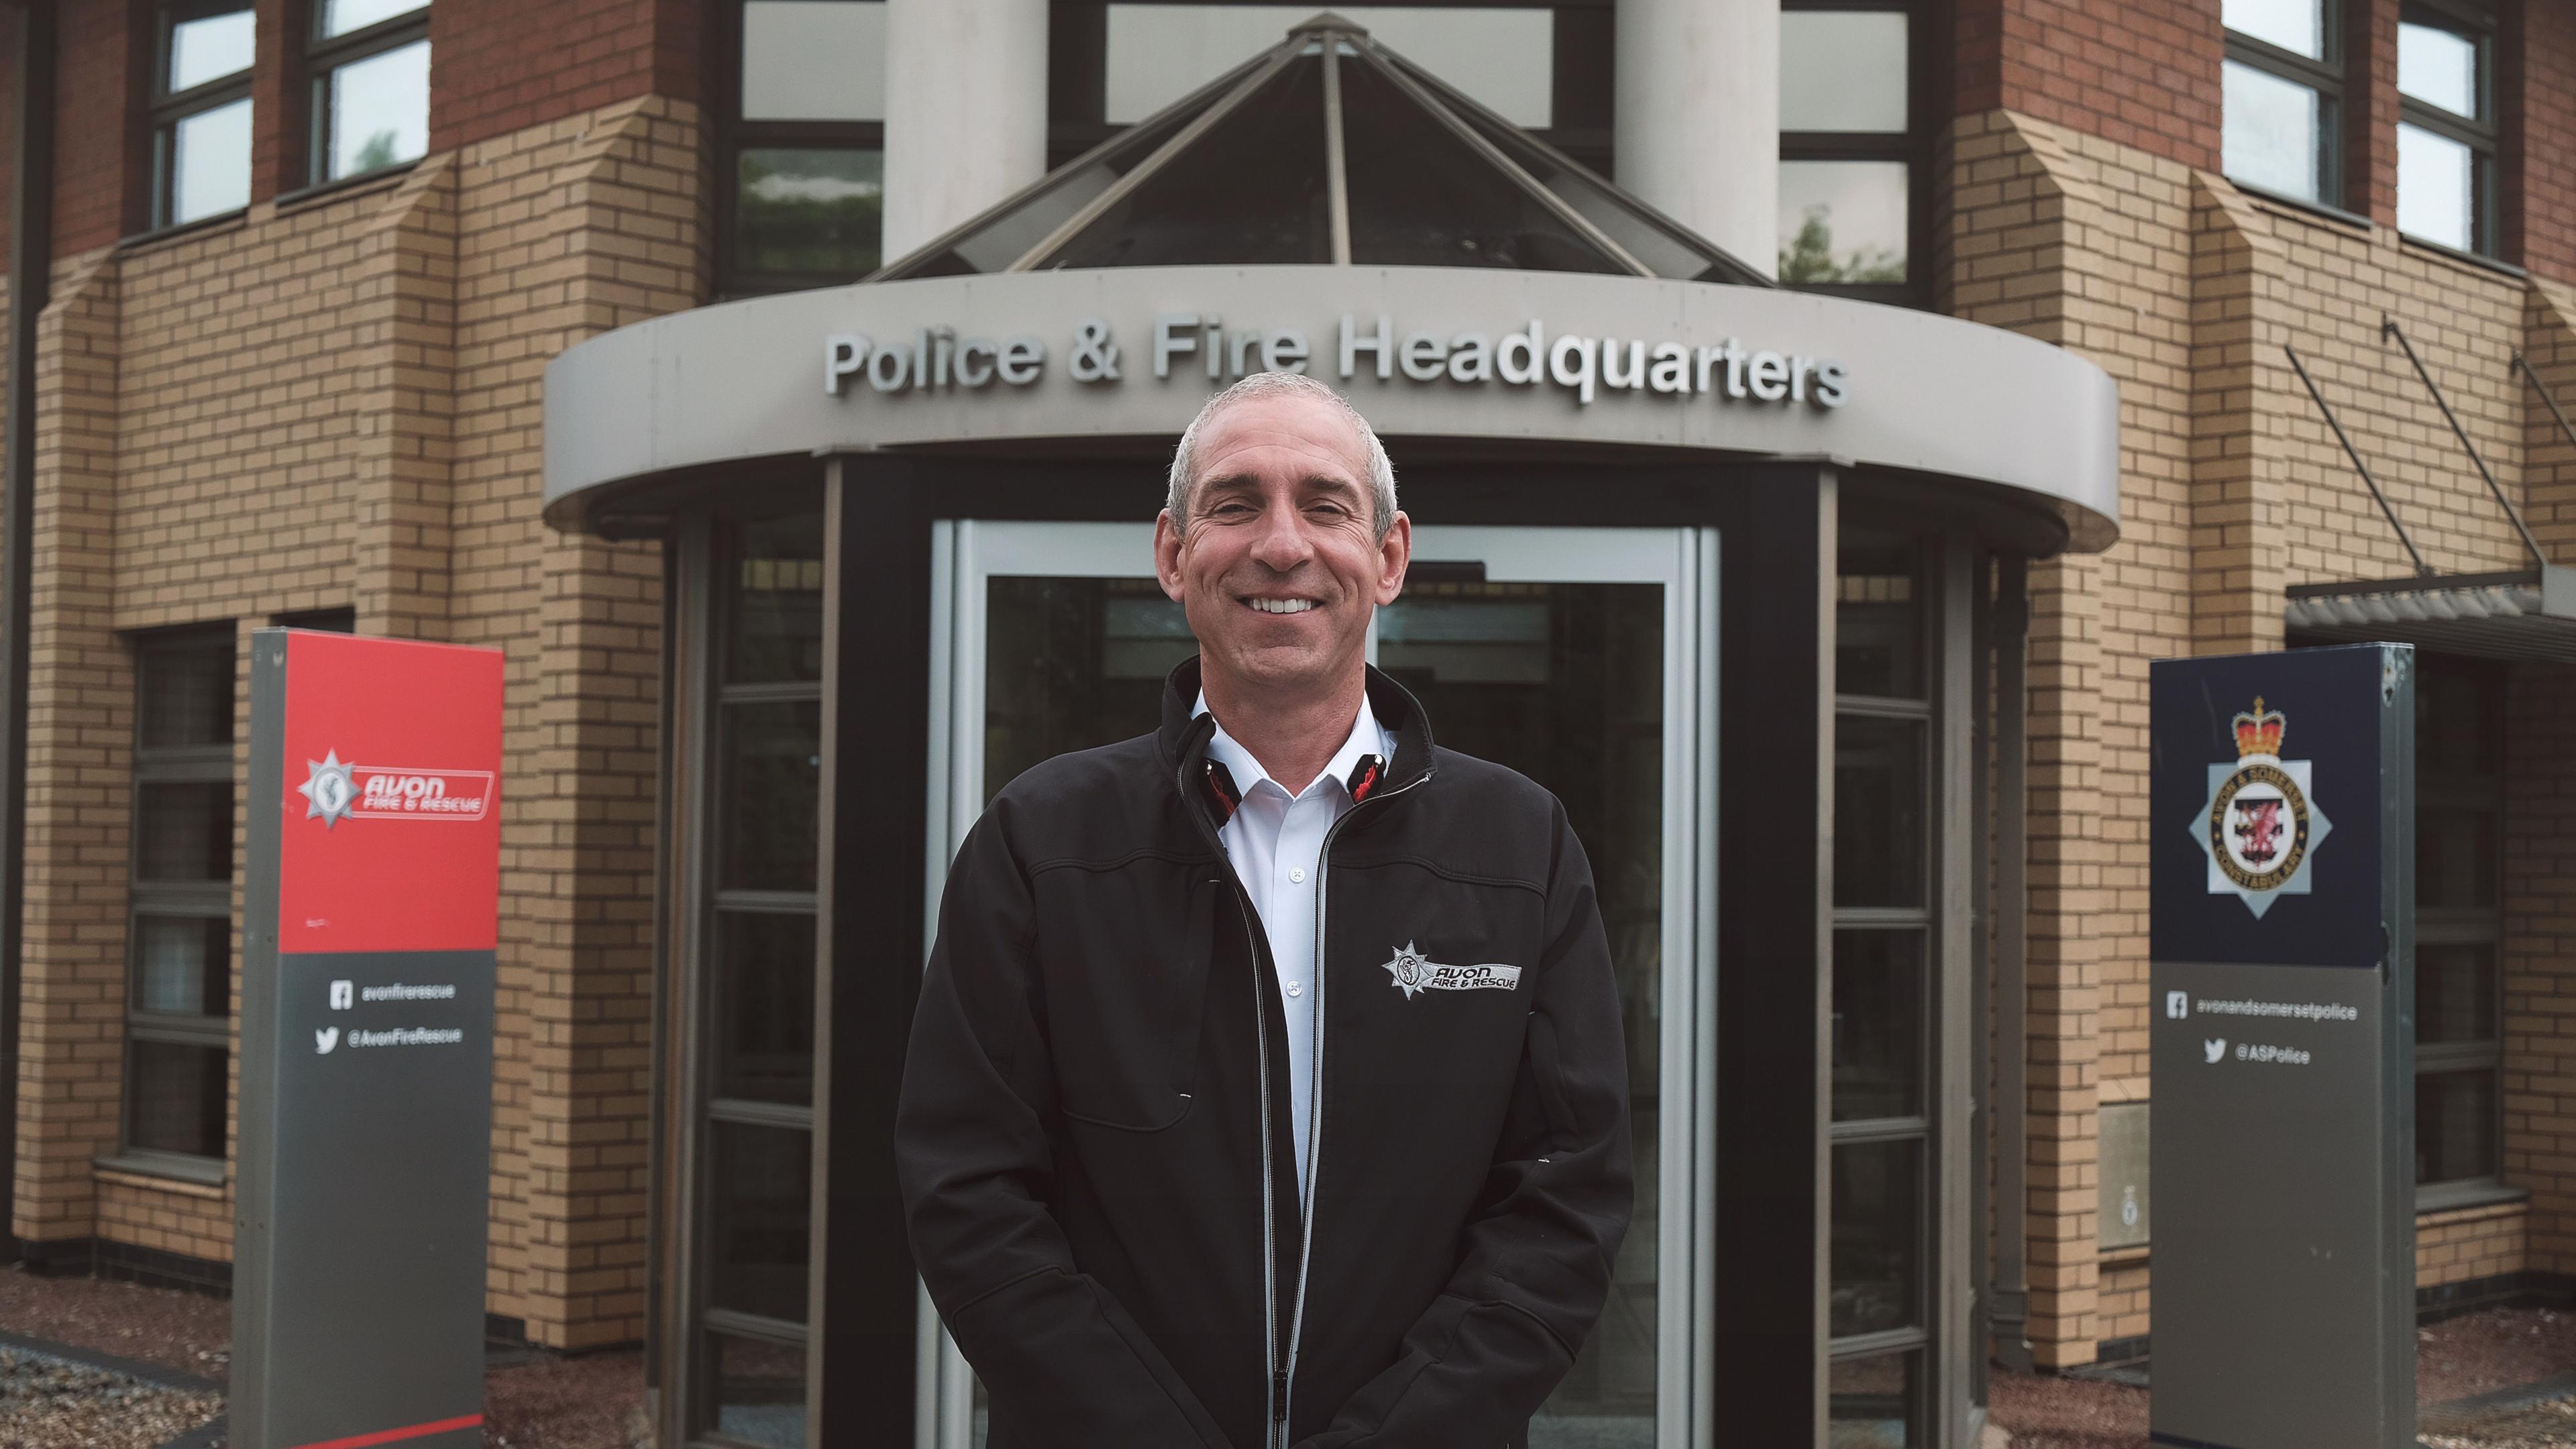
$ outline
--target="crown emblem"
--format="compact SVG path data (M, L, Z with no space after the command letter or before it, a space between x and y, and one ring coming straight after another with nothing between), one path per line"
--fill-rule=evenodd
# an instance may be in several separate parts
M2258 756L2278 757L2285 728L2285 716L2278 710L2265 711L2262 697L2257 696L2251 712L2240 712L2232 718L2239 759Z

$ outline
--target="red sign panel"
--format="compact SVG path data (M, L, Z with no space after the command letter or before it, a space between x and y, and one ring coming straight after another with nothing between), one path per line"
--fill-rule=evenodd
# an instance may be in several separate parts
M497 949L498 858L503 658L497 650L298 631L288 634L279 870L279 949L286 953Z

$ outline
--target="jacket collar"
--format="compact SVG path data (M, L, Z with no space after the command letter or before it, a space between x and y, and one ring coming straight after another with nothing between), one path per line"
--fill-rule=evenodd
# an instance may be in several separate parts
M1427 716L1419 701L1399 683L1373 666L1366 667L1366 690L1370 708L1394 745L1394 755L1388 765L1387 782L1391 789L1406 786L1429 771L1433 747ZM1193 708L1201 693L1200 659L1195 655L1178 665L1167 678L1157 747L1167 773L1173 774L1202 756L1215 725L1213 714L1193 714Z

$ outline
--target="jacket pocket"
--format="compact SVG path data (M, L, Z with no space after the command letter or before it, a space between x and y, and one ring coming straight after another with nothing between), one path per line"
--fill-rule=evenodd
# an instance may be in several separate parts
M1096 921L1103 928L1050 943L1046 1010L1060 1109L1071 1120L1125 1131L1156 1132L1182 1121L1192 1104L1213 945L1214 911L1223 886L1198 869L1186 875L1186 907L1176 911L1170 897L1153 902L1150 892L1106 891L1110 905L1126 919Z

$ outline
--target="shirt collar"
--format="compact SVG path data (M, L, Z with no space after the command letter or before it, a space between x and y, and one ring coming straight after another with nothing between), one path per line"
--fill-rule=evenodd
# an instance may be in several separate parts
M1392 758L1392 747L1364 692L1351 731L1341 747L1307 789L1309 795L1329 780L1332 788L1347 792L1349 778L1363 756L1375 753L1383 760ZM1224 766L1247 797L1256 785L1266 783L1283 795L1288 793L1244 746L1227 732L1221 721L1212 721L1215 727L1207 748L1208 754ZM1203 689L1192 707L1193 716L1209 712Z

